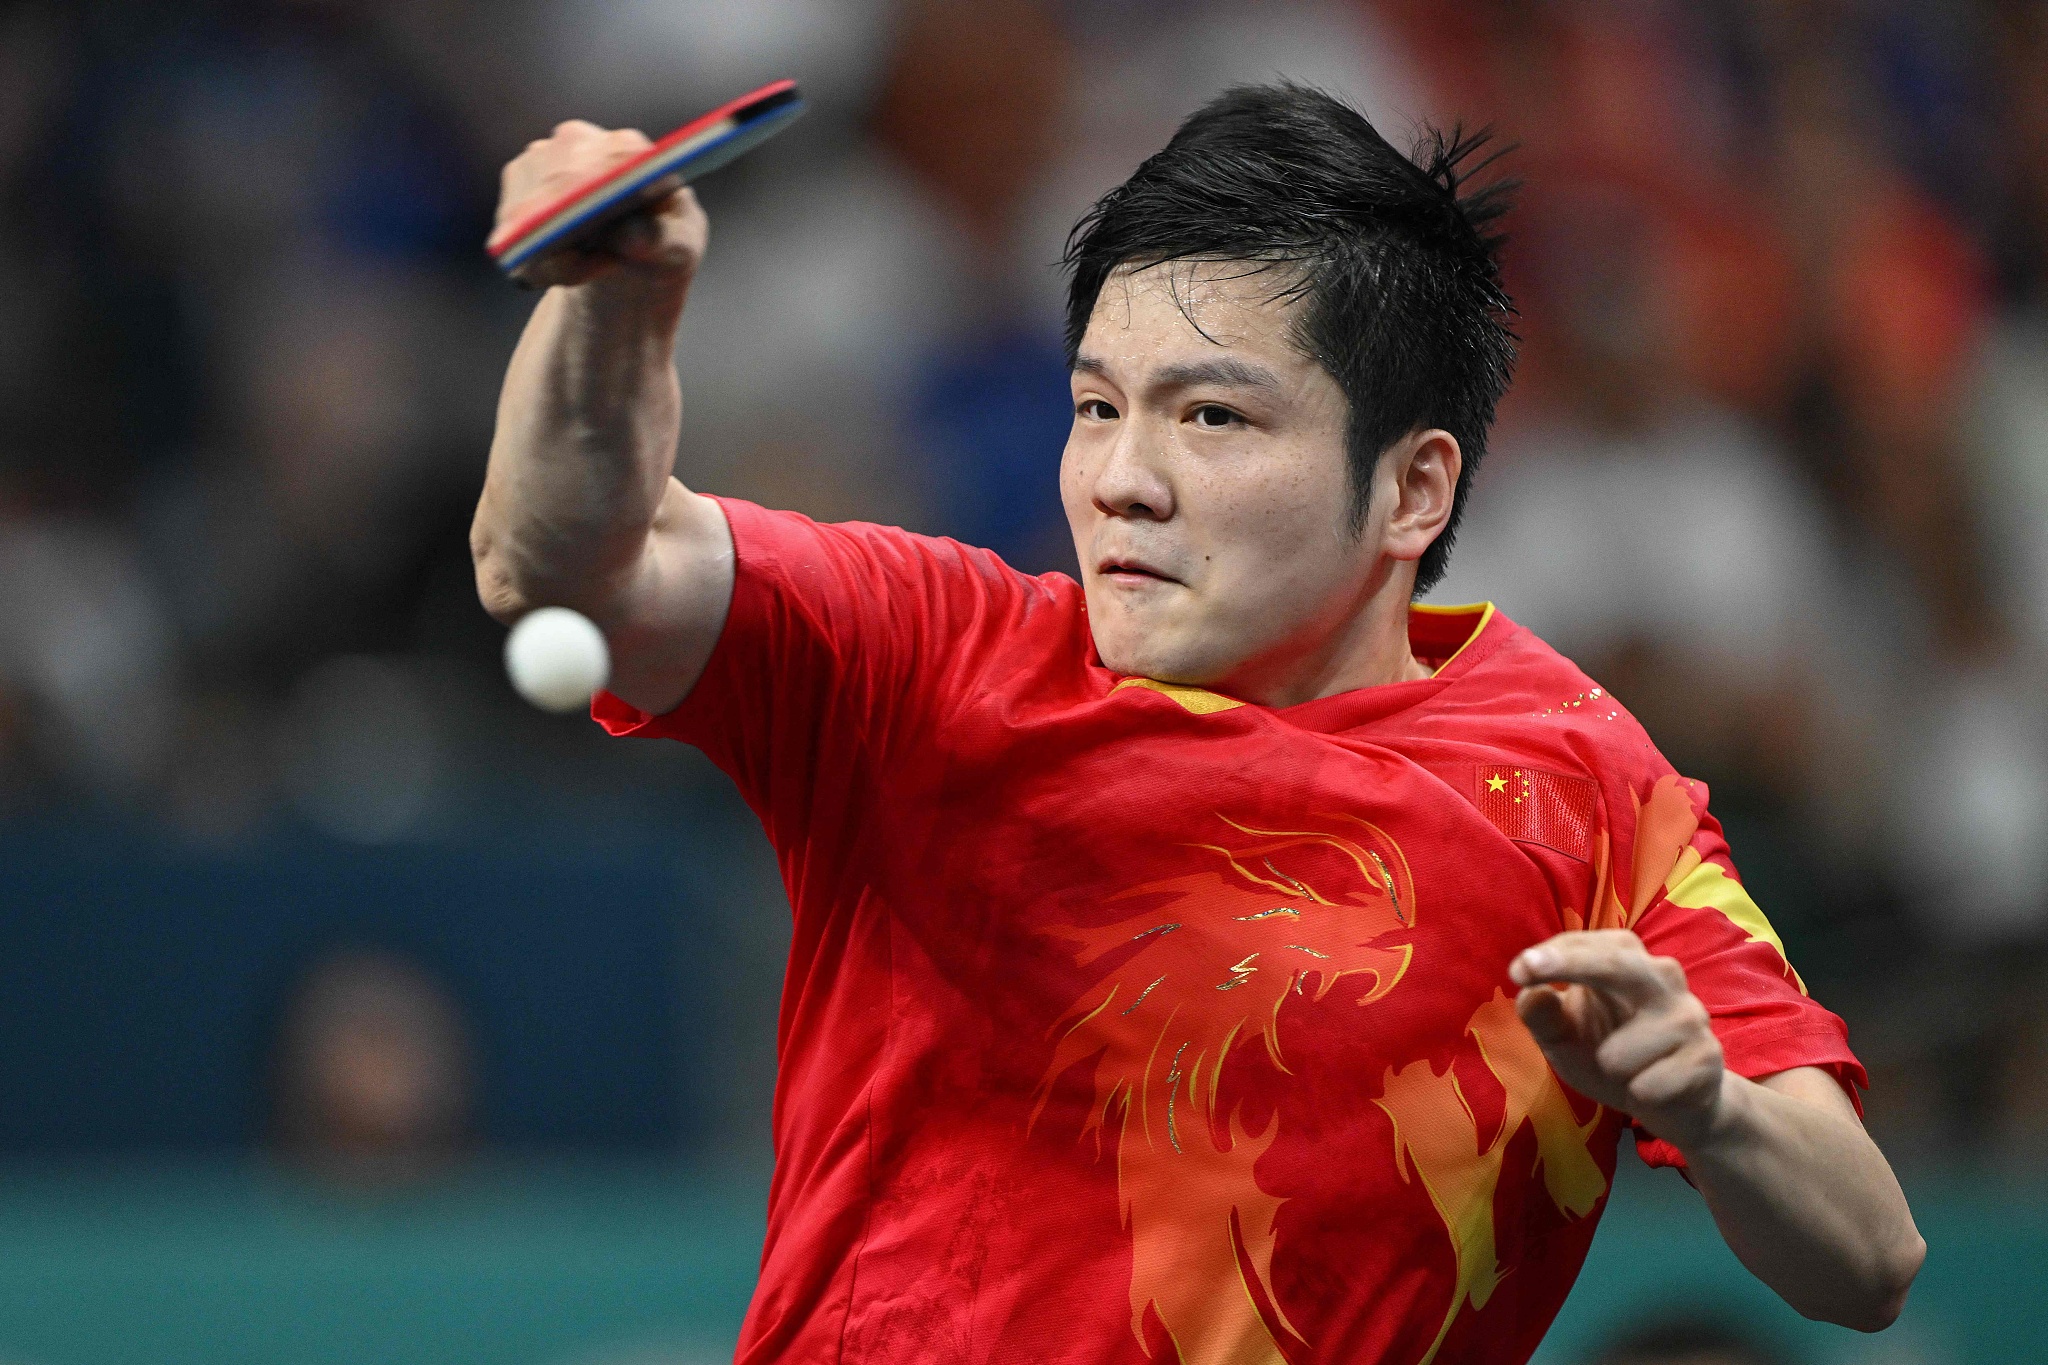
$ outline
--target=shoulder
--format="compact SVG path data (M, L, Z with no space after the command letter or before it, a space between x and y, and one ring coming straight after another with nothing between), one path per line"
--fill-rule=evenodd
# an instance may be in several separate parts
M1469 739L1493 751L1502 760L1561 770L1596 781L1611 794L1620 787L1638 791L1673 770L1636 717L1607 688L1532 631L1497 611L1486 630L1486 647L1444 693L1442 713L1454 718Z
M1489 607L1487 619L1470 641L1439 672L1451 685L1445 697L1455 695L1460 711L1503 721L1579 714L1607 694L1571 660L1497 607Z

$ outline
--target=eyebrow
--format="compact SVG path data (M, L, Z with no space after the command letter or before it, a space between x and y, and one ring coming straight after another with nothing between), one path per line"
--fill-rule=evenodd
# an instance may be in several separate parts
M1182 389L1207 384L1277 392L1283 387L1278 376L1265 367L1234 358L1219 358L1211 360L1163 365L1151 375L1149 386L1154 389ZM1076 358L1073 368L1075 372L1108 378L1106 363L1094 357L1083 355Z

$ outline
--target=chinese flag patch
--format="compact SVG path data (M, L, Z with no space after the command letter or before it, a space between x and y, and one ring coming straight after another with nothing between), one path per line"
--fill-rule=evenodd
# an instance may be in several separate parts
M1598 806L1599 786L1594 780L1531 768L1501 765L1481 765L1476 773L1474 798L1482 814L1510 839L1540 845L1580 860L1590 860Z

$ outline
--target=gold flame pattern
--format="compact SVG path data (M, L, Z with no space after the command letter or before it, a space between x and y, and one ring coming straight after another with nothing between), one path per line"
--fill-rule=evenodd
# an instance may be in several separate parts
M1132 1238L1131 1330L1147 1353L1146 1317L1155 1315L1183 1365L1279 1365L1310 1345L1279 1303L1272 1282L1276 1219L1284 1199L1260 1188L1254 1168L1280 1134L1277 1113L1255 1132L1219 1096L1225 1062L1256 1036L1276 1071L1291 1076L1280 1035L1280 1009L1292 995L1319 1001L1350 979L1361 1007L1387 997L1411 967L1420 906L1407 859L1383 829L1351 816L1321 816L1314 830L1265 830L1217 816L1238 838L1189 846L1208 866L1122 892L1114 901L1146 900L1148 910L1104 926L1059 931L1081 966L1111 960L1111 968L1064 1013L1030 1120L1034 1128L1062 1074L1091 1058L1092 1100L1081 1130L1101 1151L1103 1130L1113 1124L1121 1217ZM1524 1128L1533 1129L1540 1173L1553 1206L1571 1219L1591 1215L1608 1189L1592 1145L1604 1112L1583 1120L1502 989L1470 1016L1463 1031L1506 1096L1499 1126L1485 1146L1472 1103L1452 1067L1438 1074L1425 1059L1386 1069L1376 1103L1392 1122L1394 1167L1404 1182L1420 1180L1452 1244L1457 1276L1436 1337L1415 1365L1431 1365L1464 1307L1482 1311L1503 1276L1493 1212L1507 1147ZM1565 911L1569 927L1629 925L1675 870L1699 822L1686 788L1671 778L1641 803L1630 887L1614 885L1606 830L1598 831L1592 913Z
M1280 1008L1291 995L1321 1001L1344 980L1356 981L1362 1006L1392 991L1411 963L1413 944L1382 942L1413 927L1416 897L1406 860L1386 833L1363 819L1323 817L1336 830L1266 830L1223 819L1241 845L1190 844L1210 867L1131 889L1116 900L1149 899L1156 908L1104 927L1063 932L1083 966L1129 949L1068 1013L1031 1118L1035 1125L1058 1076L1093 1056L1093 1102L1083 1131L1100 1145L1103 1126L1115 1119L1121 1213L1133 1239L1132 1332L1144 1347L1146 1313L1155 1313L1184 1365L1272 1365L1283 1360L1276 1333L1302 1340L1272 1293L1273 1222L1283 1201L1259 1188L1253 1168L1278 1135L1277 1115L1258 1132L1247 1130L1236 1109L1221 1113L1219 1087L1225 1062L1236 1047L1257 1035L1272 1066L1288 1074L1279 1031ZM1243 1294L1217 1292L1235 1281Z
M1404 1179L1419 1178L1451 1236L1458 1274L1451 1300L1438 1333L1418 1365L1433 1362L1460 1310L1469 1302L1475 1311L1483 1309L1501 1278L1494 1222L1494 1203L1506 1147L1526 1123L1534 1127L1545 1186L1557 1209L1575 1218L1591 1213L1608 1186L1589 1146L1602 1116L1598 1108L1584 1125L1577 1121L1566 1093L1503 990L1476 1010L1466 1029L1506 1094L1505 1112L1496 1137L1482 1149L1475 1115L1453 1069L1437 1075L1425 1060L1387 1071L1378 1105L1394 1123L1397 1168Z

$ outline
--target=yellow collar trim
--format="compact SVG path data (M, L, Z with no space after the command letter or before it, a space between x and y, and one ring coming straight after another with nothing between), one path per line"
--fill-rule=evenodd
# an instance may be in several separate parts
M1462 644L1455 650L1431 673L1436 676L1468 648L1481 635L1496 613L1496 606L1490 601L1480 603L1445 605L1415 603L1410 605L1410 611L1431 615L1447 616L1481 611L1480 618Z
M1130 677L1119 681L1112 689L1112 693L1131 687L1139 687L1154 691L1170 698L1191 714L1204 715L1225 711L1243 706L1244 702L1199 688L1162 682L1146 678Z
M1201 688L1163 682L1147 678L1127 677L1115 684L1112 693L1133 687L1148 689L1170 698L1191 714L1209 715L1241 707L1247 703ZM1436 676L1476 640L1491 620L1496 610L1492 602L1461 605L1411 604L1410 611L1442 616L1480 612L1479 619L1465 640L1431 675Z

